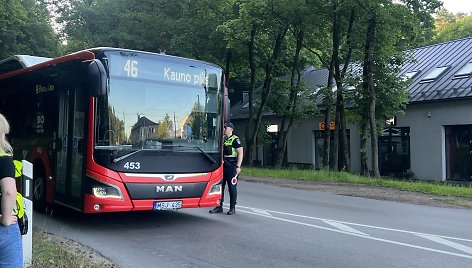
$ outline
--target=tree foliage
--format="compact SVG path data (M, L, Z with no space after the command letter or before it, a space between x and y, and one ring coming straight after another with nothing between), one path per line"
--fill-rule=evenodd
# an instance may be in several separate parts
M408 84L397 76L405 59L401 51L411 45L411 40L420 40L415 36L419 32L430 32L430 14L439 8L439 3L435 1L416 1L404 0L405 5L394 4L389 2L367 1L361 4L363 14L362 18L368 26L365 32L364 44L364 58L362 64L363 70L362 77L357 77L360 95L355 95L355 100L360 118L359 124L361 131L361 170L364 175L368 175L366 148L367 144L367 137L370 133L372 153L372 174L379 178L378 155L378 144L377 139L378 133L385 125L386 119L398 114L405 105L407 100L406 88ZM415 24L419 21L423 22L419 27Z
M468 15L461 13L455 15L443 9L438 12L437 17L435 23L436 28L434 36L431 43L440 43L463 38L472 36L472 12Z
M15 54L25 54L39 56L52 57L60 55L60 47L59 40L50 23L49 19L50 15L47 9L46 5L43 1L25 0L11 0L7 1L0 1L0 60Z
M169 137L171 132L173 131L173 123L168 114L166 114L163 120L159 121L158 124L157 133L156 135L158 140L164 139Z
M276 137L279 163L285 153L286 136L291 126L301 119L313 116L315 102L312 88L302 81L304 69L309 65L329 70L328 86L318 92L322 96L325 121L328 125L332 117L336 118L335 145L329 149L329 128L325 133L324 165L350 170L347 137L347 123L359 123L372 120L371 130L382 129L384 120L403 110L407 96L405 82L396 76L405 59L401 51L432 41L434 20L431 15L441 6L438 0L228 0L39 0L11 0L0 2L0 55L19 53L50 56L58 52L58 38L50 26L47 6L57 14L56 22L61 30L61 38L68 41L64 51L71 52L93 47L118 47L171 54L214 62L224 68L232 102L237 102L245 91L249 96L249 118L245 136L247 160L252 165L254 147L260 137L266 137L264 116L269 113L281 119L280 130ZM437 14L435 42L472 35L472 16L457 17L442 10ZM199 113L200 107L197 103L192 112L191 122L194 134L204 136L201 132L203 121ZM159 135L167 133L172 123L167 116L160 124ZM347 102L356 103L347 117L345 109ZM362 71L349 76L348 71L357 69ZM366 116L367 108L375 113ZM354 86L357 90L349 91L350 86Z

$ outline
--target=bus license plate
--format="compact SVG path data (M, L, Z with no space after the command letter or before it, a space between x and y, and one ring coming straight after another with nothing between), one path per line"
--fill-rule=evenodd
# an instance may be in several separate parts
M171 202L154 202L153 210L171 210L178 209L182 208L182 201L173 201Z

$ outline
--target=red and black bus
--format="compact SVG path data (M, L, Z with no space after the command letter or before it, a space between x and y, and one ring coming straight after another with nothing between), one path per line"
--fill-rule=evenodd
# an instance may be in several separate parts
M9 139L14 149L14 159L28 159L33 165L34 188L33 192L35 208L43 209L52 204L58 204L86 213L209 207L219 205L221 197L223 127L227 100L223 83L223 71L217 65L195 60L161 54L116 48L95 48L52 59L29 57L22 61L20 56L0 62L0 112L9 120L11 127ZM28 60L33 61L32 65L27 65Z

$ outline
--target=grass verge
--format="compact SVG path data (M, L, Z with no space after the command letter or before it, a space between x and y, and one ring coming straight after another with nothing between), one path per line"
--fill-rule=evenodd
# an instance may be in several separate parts
M54 235L48 234L37 228L33 228L33 258L31 267L36 268L36 267L41 268L47 267L54 268L67 268L71 267L78 268L96 268L115 267L114 265L105 260L100 257L95 256L93 252L87 249L75 242L63 239Z
M280 169L254 168L246 168L243 169L241 176L265 177L311 181L316 181L338 183L348 183L391 188L400 190L452 197L459 197L472 198L472 188L470 185L448 184L441 182L410 180L402 180L390 178L380 178L364 177L344 172L336 172L321 170Z

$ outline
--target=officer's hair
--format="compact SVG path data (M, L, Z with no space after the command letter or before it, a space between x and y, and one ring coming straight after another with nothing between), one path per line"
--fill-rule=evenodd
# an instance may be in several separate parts
M6 153L8 154L12 154L13 149L12 148L8 141L7 142L6 136L10 131L10 127L8 122L6 118L1 114L0 115L0 152Z

